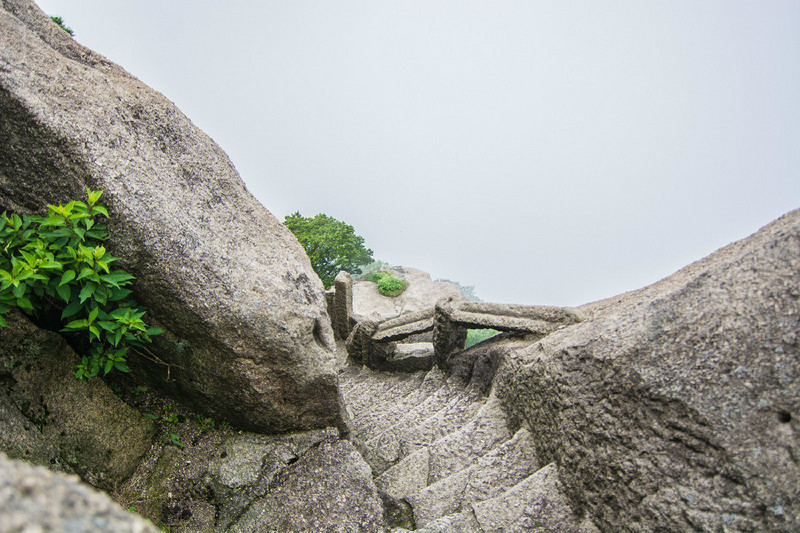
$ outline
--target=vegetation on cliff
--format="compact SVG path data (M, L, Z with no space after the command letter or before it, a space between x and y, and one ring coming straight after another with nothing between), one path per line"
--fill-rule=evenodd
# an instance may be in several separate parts
M122 270L112 270L110 265L116 260L101 243L108 238L107 228L99 217L108 217L108 210L99 201L102 191L87 190L88 203L73 201L63 205L49 205L47 216L10 214L3 212L0 216L0 326L7 326L3 315L16 308L47 322L50 315L60 315L61 332L79 333L79 341L88 343L88 352L75 368L77 378L84 380L113 370L128 371L126 356L131 347L142 347L151 337L162 332L159 328L149 328L143 319L146 310L131 300L129 286L134 277Z

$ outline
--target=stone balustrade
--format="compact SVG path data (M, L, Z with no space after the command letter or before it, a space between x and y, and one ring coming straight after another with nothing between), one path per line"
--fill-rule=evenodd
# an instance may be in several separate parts
M352 294L352 278L342 271L335 280L335 292L332 299L332 320L333 328L339 338L346 339L348 354L358 363L380 370L415 370L436 365L446 369L449 358L463 350L468 329L480 329L489 328L504 332L517 332L540 338L545 336L560 328L580 322L584 319L577 309L565 307L501 304L469 301L458 297L450 297L440 301L433 307L420 311L405 314L378 323L366 320L356 320L353 315ZM412 361L406 361L401 353L395 349L398 343L410 337L433 331L433 344L429 359L417 357Z

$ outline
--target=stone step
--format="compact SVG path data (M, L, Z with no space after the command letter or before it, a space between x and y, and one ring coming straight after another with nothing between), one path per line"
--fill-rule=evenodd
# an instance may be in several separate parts
M463 512L449 515L436 520L421 528L416 529L414 533L474 533L483 532L476 518L470 509ZM392 533L399 533L403 530L396 530ZM512 532L517 530L508 530Z
M596 527L588 521L581 523L575 516L562 492L555 464L551 463L508 490L493 498L474 503L460 512L448 515L432 521L417 529L416 533L453 532L519 532L530 531L554 533L598 533Z
M416 525L422 527L440 517L461 512L476 502L492 498L527 478L538 470L535 451L530 434L526 429L521 429L512 438L483 456L474 464L405 497L406 501L412 506Z
M381 474L404 457L444 436L457 430L475 415L483 403L481 395L470 389L462 389L459 393L457 387L448 382L424 402L411 411L398 422L380 435L366 441L364 448L365 458L372 467L375 475Z
M364 383L375 379L375 372L365 366L349 365L339 370L339 387L342 394L345 397L358 387Z
M375 441L385 436L383 433L400 435L406 430L410 429L449 404L457 397L465 393L464 385L451 380L444 380L441 386L420 402L403 414L392 420L386 420L387 428L380 433L374 435L368 440Z
M549 531L561 533L574 533L583 529L569 505L562 491L555 463L551 463L538 471L507 491L496 497L473 504L471 508L481 529L485 531Z
M497 398L491 398L482 404L476 415L458 429L433 441L429 444L421 443L418 449L381 474L375 481L379 490L397 499L401 499L472 465L487 453L512 437L506 426L506 420ZM438 420L436 425L440 425L444 420Z
M406 374L388 374L375 372L382 375L375 376L371 379L360 380L359 385L350 388L347 392L343 392L344 403L352 419L369 410L372 404L379 402L384 398L402 396L419 386L424 378L424 373Z
M400 374L390 373L372 369L366 366L356 365L347 365L339 370L339 387L343 395L347 395L356 389L362 387L366 383L380 382L385 380L394 381L400 380L408 376Z
M395 424L397 420L401 418L417 406L422 403L444 385L444 374L437 368L424 374L423 379L419 386L404 396L390 396L375 404L368 410L361 413L352 419L353 428L358 438L365 439L369 436L379 435Z
M434 347L432 342L419 342L417 343L400 343L396 344L394 353L388 356L385 360L380 363L380 368L387 371L396 372L413 372L421 370L429 370L434 367L435 359Z

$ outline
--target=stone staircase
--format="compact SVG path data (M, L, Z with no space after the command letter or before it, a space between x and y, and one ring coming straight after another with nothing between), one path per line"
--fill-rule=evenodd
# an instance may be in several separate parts
M405 519L395 519L394 533L412 530L428 532L596 532L596 528L588 521L581 523L571 510L561 490L556 464L539 465L529 431L523 428L511 434L497 399L453 378L447 379L438 368L409 374L374 371L365 367L347 366L340 372L340 385L352 423L352 439L372 468L376 484L390 508L401 509Z

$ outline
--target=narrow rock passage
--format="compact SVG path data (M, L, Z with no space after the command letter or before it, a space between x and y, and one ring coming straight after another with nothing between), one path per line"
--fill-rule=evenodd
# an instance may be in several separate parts
M597 529L589 523L580 523L562 494L556 464L539 465L528 429L523 428L511 434L498 400L455 378L448 378L438 369L407 374L375 371L353 365L344 367L340 373L340 385L352 425L352 439L373 470L377 487L394 506L407 511L401 528L397 522L390 531L397 533L414 529L426 532L591 532Z

